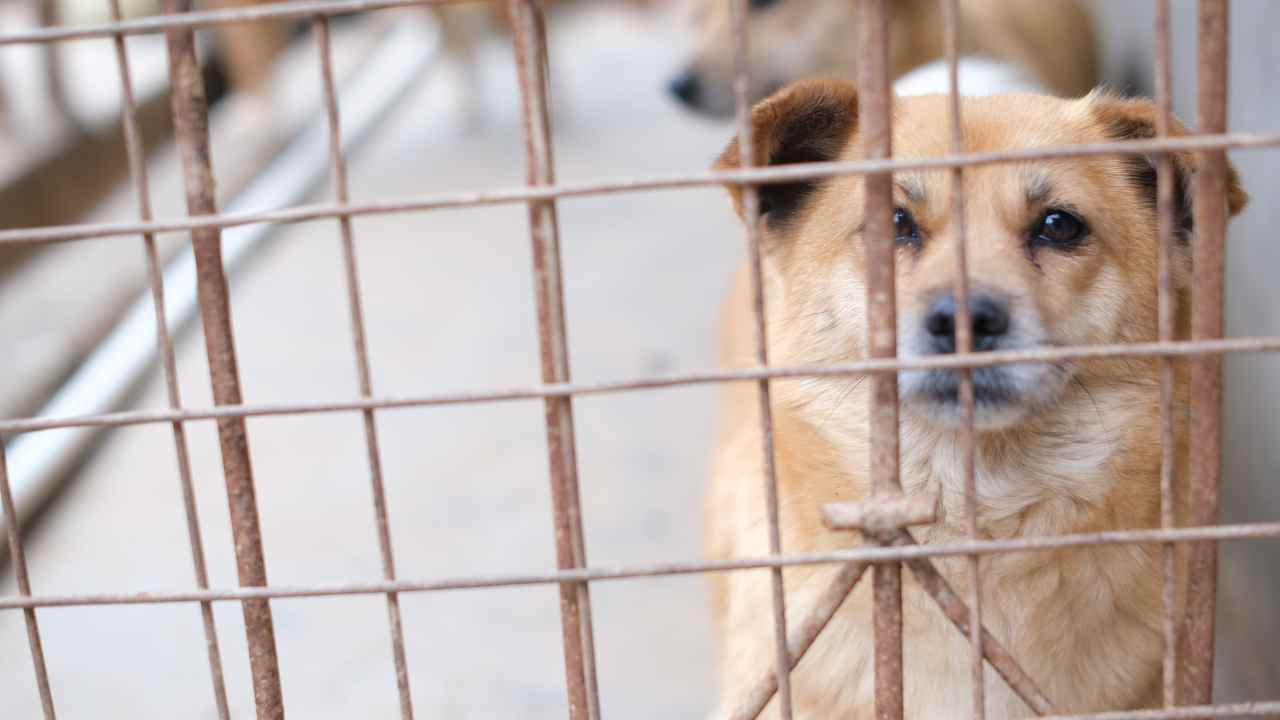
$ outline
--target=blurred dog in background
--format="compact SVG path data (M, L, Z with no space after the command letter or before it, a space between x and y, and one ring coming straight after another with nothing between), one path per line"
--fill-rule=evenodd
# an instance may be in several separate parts
M512 32L509 0L471 0L473 1L429 5L424 8L439 25L445 61L452 63L462 75L461 112L467 127L484 122L483 103L477 88L483 87L479 69L479 52L486 38L496 35L509 36ZM287 27L279 22L259 22L224 26L220 32L219 47L225 57L229 83L233 89L262 95L272 60L287 44ZM561 7L581 4L568 0L532 0L542 13L550 13ZM223 8L261 4L263 0L219 0ZM660 0L622 0L629 6L643 8L655 7ZM557 97L563 99L562 91Z
M1072 97L1087 93L1098 81L1095 41L1088 14L1079 0L960 0L961 55L1006 63L1039 80L1052 93ZM812 76L857 80L859 4L850 0L749 0L747 14L751 73L750 102L757 102L788 82ZM710 116L727 117L734 111L732 82L734 49L731 18L731 0L689 0L697 42L693 58L669 83L669 92L688 108ZM945 37L941 6L938 0L896 0L891 3L890 50L893 79L945 56Z

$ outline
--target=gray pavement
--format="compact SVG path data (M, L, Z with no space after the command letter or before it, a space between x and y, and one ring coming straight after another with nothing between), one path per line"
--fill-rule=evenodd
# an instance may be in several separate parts
M515 206L360 219L356 229L376 390L397 395L530 384L539 378L524 208ZM573 200L561 212L574 378L603 380L712 365L714 312L738 249L733 217L721 192L708 190ZM407 578L549 569L554 563L547 467L539 403L382 412L378 417L399 574ZM702 472L713 419L713 390L696 388L581 400L577 404L581 474L590 560L601 565L698 558ZM169 429L156 426L114 431L29 539L32 583L41 593L187 588L192 580ZM405 596L402 601L415 700L423 717L564 717L564 693L555 587ZM270 580L284 584L377 580L380 572L359 415L250 420L249 428ZM567 180L705 168L727 137L725 128L686 122L660 95L664 50L640 23L605 13L581 20L592 32L556 34L562 93L570 100L556 148L560 178ZM351 397L356 390L336 226L330 222L287 227L231 286L245 400L267 402ZM213 717L209 675L195 606L64 609L40 612L51 677L61 717ZM356 199L518 185L524 177L510 63L496 44L484 56L488 126L462 133L451 108L456 78L443 67L350 166ZM604 711L616 717L691 716L705 707L710 676L703 579L683 578L603 584L593 590ZM382 597L274 602L285 702L294 717L392 717L397 701ZM203 422L188 429L212 586L235 585L234 561L214 428ZM38 715L20 613L0 615L0 717L24 718ZM216 611L234 717L253 714L239 607L222 603ZM184 334L177 349L184 401L193 407L211 404L199 332ZM158 377L135 403L140 408L164 406Z

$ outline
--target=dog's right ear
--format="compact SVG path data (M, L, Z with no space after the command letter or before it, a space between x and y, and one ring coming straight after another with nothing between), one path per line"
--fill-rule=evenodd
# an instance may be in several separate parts
M752 113L753 162L755 166L771 166L836 160L856 130L858 115L857 89L849 82L840 80L805 80L788 85L754 107ZM823 181L816 179L758 185L760 213L772 227L795 216L806 200ZM739 143L735 137L712 166L719 170L741 168ZM743 216L742 185L726 185L738 215Z

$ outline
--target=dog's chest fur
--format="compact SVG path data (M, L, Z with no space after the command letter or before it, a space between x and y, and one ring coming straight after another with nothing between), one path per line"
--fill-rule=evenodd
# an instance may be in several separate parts
M1063 711L1135 706L1157 692L1161 635L1147 608L1160 603L1157 555L1149 548L1106 546L1066 551L989 556L981 559L984 622ZM1069 399L1060 423L1043 433L980 442L974 468L982 499L980 521L984 538L1050 535L1114 527L1125 520L1101 513L1125 469L1116 463L1119 447L1132 441L1127 426L1116 430L1075 414ZM783 552L819 552L859 545L858 535L825 531L817 514L822 503L866 496L865 444L821 430L783 406L777 413ZM871 718L874 705L871 583L869 572L804 659L793 681L798 718ZM904 697L910 719L944 718L963 713L971 698L967 641L904 570ZM945 499L942 523L912 530L920 542L931 544L964 540L962 455L955 434L928 430L908 419L903 423L901 479L907 492L940 489ZM727 676L753 679L771 653L768 575L737 573L728 576ZM759 471L754 436L719 471L712 488L736 484L738 500L752 507L735 520L735 555L767 553ZM795 568L786 570L788 612L792 628L806 616L836 570L832 568ZM1028 717L1027 707L989 670L985 682L989 718ZM935 564L962 599L969 596L969 566L964 558L937 558ZM865 406L865 397L849 398L850 406ZM1123 411L1108 418L1124 422Z
M1132 409L1119 404L1106 419L1088 396L1078 392L1066 398L1051 416L1033 421L1033 427L1015 432L980 435L975 441L974 476L980 502L979 515L982 532L992 537L1007 537L1017 534L1028 510L1045 502L1060 502L1069 517L1078 515L1069 509L1078 506L1082 511L1103 501L1116 480L1113 459L1123 438L1123 430L1134 420ZM900 436L901 482L906 493L935 492L941 494L943 522L960 528L964 510L964 453L959 433L920 423L904 423ZM1075 522L1065 516L1060 522L1067 527Z

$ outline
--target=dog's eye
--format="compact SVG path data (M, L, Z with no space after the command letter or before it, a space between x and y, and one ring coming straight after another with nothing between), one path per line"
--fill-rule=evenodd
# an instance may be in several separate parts
M749 7L752 10L762 10L777 4L778 0L750 0Z
M918 245L921 239L919 227L909 211L899 207L894 210L893 220L895 228L895 234L897 245Z
M1066 211L1057 209L1049 209L1038 221L1032 232L1032 240L1034 244L1066 249L1074 248L1080 244L1088 232L1087 227L1082 219Z

